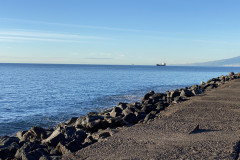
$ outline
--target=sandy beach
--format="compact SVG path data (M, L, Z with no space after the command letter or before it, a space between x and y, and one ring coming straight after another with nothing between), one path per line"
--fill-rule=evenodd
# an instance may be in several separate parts
M155 119L144 124L140 123L130 127L124 127L117 130L112 136L78 151L77 153L63 156L63 159L145 159L238 159L238 153L236 144L240 139L240 96L240 80L237 79L210 91L206 91L203 95L193 97L188 101L172 105L166 108L166 110L160 113ZM194 130L199 124L199 129Z

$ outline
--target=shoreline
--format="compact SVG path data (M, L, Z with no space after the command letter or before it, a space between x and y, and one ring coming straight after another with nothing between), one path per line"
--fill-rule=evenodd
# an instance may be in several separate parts
M17 133L17 137L0 136L0 141L4 143L0 143L0 158L4 159L8 158L29 159L59 159L63 155L68 154L72 154L80 150L97 142L101 142L108 137L112 136L117 130L123 127L129 127L138 124L148 123L156 117L164 110L168 107L187 100L194 96L203 94L206 91L211 90L231 81L240 78L240 73L235 74L231 71L228 76L223 76L211 79L205 83L204 82L200 85L194 85L190 87L186 87L181 89L177 89L170 92L162 93L156 93L152 90L144 96L140 102L132 103L119 103L117 106L99 113L93 112L89 112L86 116L78 117L73 117L67 122L58 124L54 129L46 129L39 127L33 127L27 131L20 131Z

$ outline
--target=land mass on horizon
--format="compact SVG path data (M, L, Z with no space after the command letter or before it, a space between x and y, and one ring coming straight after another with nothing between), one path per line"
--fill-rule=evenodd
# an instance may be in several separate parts
M240 66L240 56L236 56L238 57L235 57L227 59L218 60L214 61L210 61L201 63L194 63L186 64L184 65L197 66Z

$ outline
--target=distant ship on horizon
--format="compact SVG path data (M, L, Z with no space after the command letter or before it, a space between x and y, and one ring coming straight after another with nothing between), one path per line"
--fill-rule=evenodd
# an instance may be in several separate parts
M156 64L156 66L166 66L166 64L167 63L163 62L160 64Z

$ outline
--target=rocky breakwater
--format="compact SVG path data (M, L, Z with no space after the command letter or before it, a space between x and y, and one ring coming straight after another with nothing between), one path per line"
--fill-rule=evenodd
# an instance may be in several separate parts
M39 159L43 160L54 159L60 159L62 154L73 154L77 151L94 143L103 140L116 132L119 127L133 125L137 123L145 123L154 118L163 110L170 105L173 105L182 101L188 100L190 96L195 96L205 92L206 90L210 90L226 83L229 81L240 78L240 73L235 74L232 72L227 76L223 76L211 79L205 83L203 82L199 85L193 85L193 86L166 92L167 93L156 93L152 90L142 98L140 102L132 103L120 103L116 106L100 113L92 112L89 113L85 116L72 118L67 122L59 124L54 128L46 129L36 126L26 131L19 131L16 137L2 136L0 138L0 159L32 159L30 160Z

